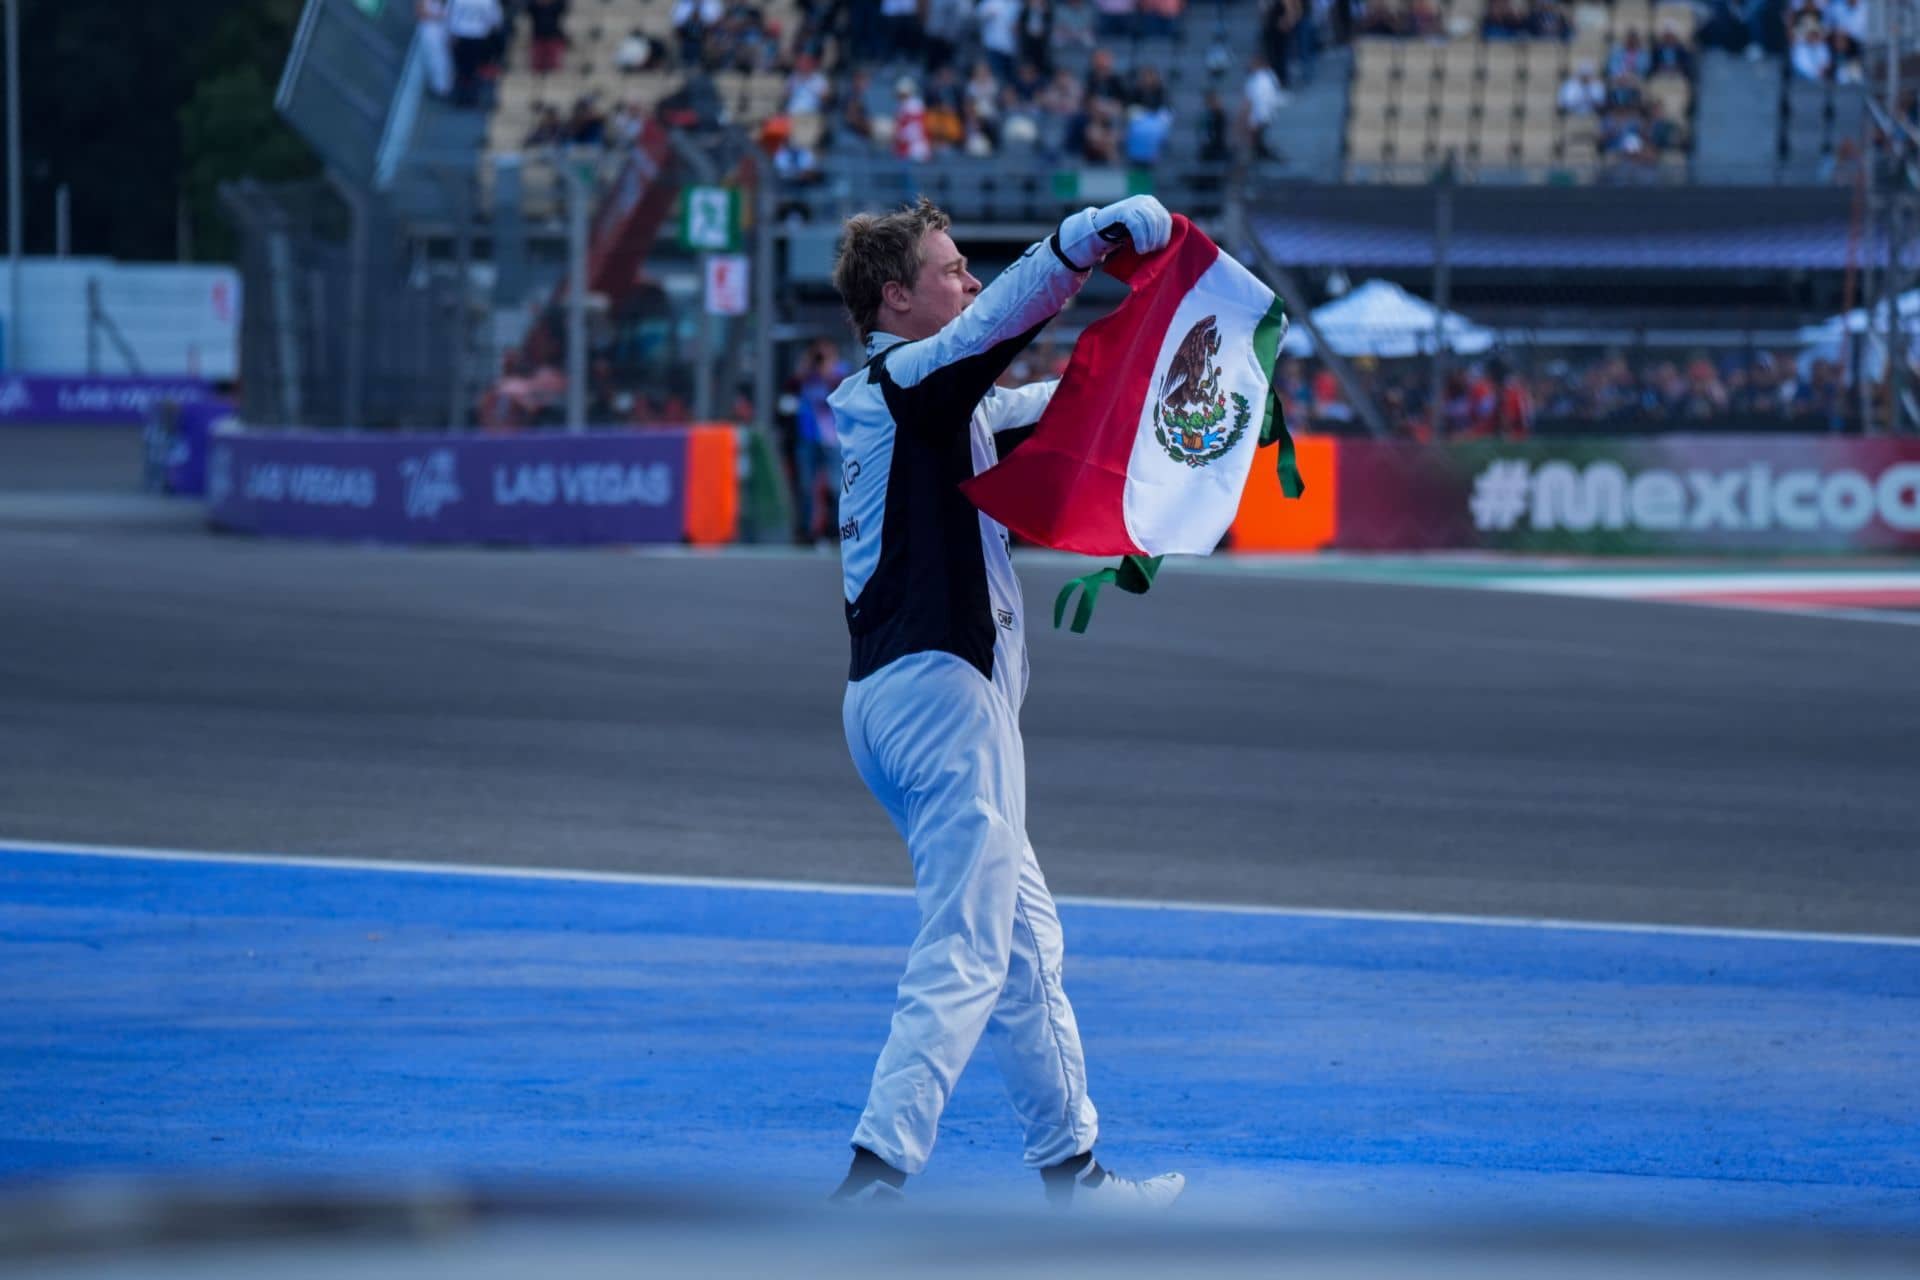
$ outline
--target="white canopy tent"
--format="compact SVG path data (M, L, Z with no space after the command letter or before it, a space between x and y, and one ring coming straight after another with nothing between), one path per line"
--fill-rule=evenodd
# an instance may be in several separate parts
M1437 309L1434 305L1385 280L1368 280L1337 299L1312 310L1311 317L1333 351L1339 355L1397 358L1429 354L1435 350ZM1498 335L1453 312L1448 312L1443 326L1448 351L1466 355L1482 354L1494 346ZM1290 327L1282 349L1289 356L1313 355L1314 345L1304 326Z
M1857 308L1800 330L1800 339L1805 346L1798 364L1804 374L1814 359L1842 360L1847 351L1847 340L1849 335L1860 348L1861 366L1867 378L1876 381L1885 376L1888 311L1883 300L1872 308ZM1896 313L1910 360L1920 342L1920 288L1898 296Z

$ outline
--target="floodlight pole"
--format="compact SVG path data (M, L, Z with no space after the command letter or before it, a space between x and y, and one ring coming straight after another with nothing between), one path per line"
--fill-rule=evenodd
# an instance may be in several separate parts
M6 62L8 141L8 194L10 306L6 335L6 364L8 372L18 372L20 366L23 235L21 124L19 78L19 0L6 0Z

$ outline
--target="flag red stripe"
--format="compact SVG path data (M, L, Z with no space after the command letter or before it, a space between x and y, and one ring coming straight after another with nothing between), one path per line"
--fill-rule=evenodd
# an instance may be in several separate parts
M1005 460L960 486L978 508L1026 539L1056 549L1091 555L1140 554L1124 526L1124 496L1128 467L1165 334L1182 302L1218 257L1218 247L1182 215L1174 215L1172 237L1166 250L1143 256L1124 249L1108 261L1106 271L1131 285L1131 295L1113 313L1092 323L1079 338L1062 381L1032 437Z

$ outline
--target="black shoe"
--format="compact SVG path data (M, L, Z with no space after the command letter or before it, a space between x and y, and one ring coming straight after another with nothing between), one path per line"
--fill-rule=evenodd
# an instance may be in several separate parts
M856 1146L851 1166L844 1180L830 1197L830 1202L845 1204L899 1204L907 1199L901 1189L907 1176L867 1149Z

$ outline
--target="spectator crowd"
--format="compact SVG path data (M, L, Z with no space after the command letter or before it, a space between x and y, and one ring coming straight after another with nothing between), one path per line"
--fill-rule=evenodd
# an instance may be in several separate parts
M622 74L672 70L697 83L723 71L785 75L785 100L766 137L790 177L817 174L821 148L854 142L912 162L951 152L979 156L1025 150L1055 161L1151 168L1168 158L1177 109L1157 58L1120 70L1113 51L1137 41L1176 41L1186 0L803 0L791 31L750 0L672 0L670 41L636 28L612 42L611 67ZM1227 89L1208 89L1188 122L1193 160L1223 164L1238 145L1271 157L1269 130L1349 9L1330 0L1264 0L1258 48L1249 57L1218 32L1202 47L1183 47L1178 57ZM536 76L550 76L568 63L570 0L416 0L434 90L465 106L485 103L515 41L528 41L527 64ZM619 145L635 135L646 113L636 101L608 103L590 93L571 102L540 101L524 145ZM689 95L726 111L709 87Z
M1804 357L1793 351L1737 350L1711 354L1701 350L1677 358L1654 352L1588 354L1528 359L1525 367L1509 356L1460 363L1443 380L1439 404L1433 403L1430 367L1423 361L1377 362L1364 357L1354 361L1355 372L1395 433L1419 441L1525 438L1537 428L1588 432L1781 427L1826 431L1850 420L1855 409L1842 368L1836 360ZM1333 373L1314 360L1284 359L1276 372L1288 421L1312 429L1342 432L1360 429L1356 416Z
M1685 122L1671 117L1665 100L1649 89L1652 83L1663 77L1693 83L1696 68L1693 52L1673 27L1666 27L1652 41L1643 41L1638 31L1629 30L1611 45L1602 66L1587 61L1577 64L1559 91L1558 106L1565 117L1593 117L1598 123L1597 148L1604 161L1618 168L1657 164L1662 156L1686 151Z
M1787 30L1791 33L1789 63L1795 78L1841 84L1863 84L1866 78L1863 51L1868 35L1867 0L1796 0L1786 17Z

